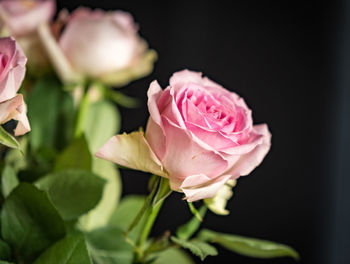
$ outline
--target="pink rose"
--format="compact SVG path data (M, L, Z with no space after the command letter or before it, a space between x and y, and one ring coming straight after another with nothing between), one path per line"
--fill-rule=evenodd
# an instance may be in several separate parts
M28 63L27 65L31 73L40 75L44 71L48 69L49 61L38 37L37 30L41 23L48 22L52 19L55 12L56 6L55 0L0 0L0 20L4 26L1 31L2 36L14 36L22 48L28 59Z
M25 65L27 60L22 50L13 38L7 37L9 38L0 38L0 125L12 119L19 120L18 124L15 130L15 135L21 135L31 130L29 124L26 114L26 107L21 94L17 94L25 75Z
M56 7L54 0L2 0L0 3L0 18L10 32L12 36L18 37L30 34L34 32L38 27L41 23L50 21L54 15Z
M61 13L60 19L66 22L66 25L61 33L57 36L58 42L56 46L49 39L49 32L43 28L41 31L41 39L49 52L54 63L61 77L69 82L74 74L68 74L72 71L82 76L97 79L105 83L115 85L125 84L134 78L143 76L149 73L152 69L153 63L155 59L155 52L147 49L145 41L141 39L137 32L138 28L130 14L122 11L113 11L107 12L100 10L92 10L85 8L79 8L68 17L68 14Z
M119 135L112 138L98 151L97 156L117 163L124 166L149 172L169 178L171 189L185 193L187 200L192 201L213 197L224 184L231 179L236 179L241 176L248 175L254 168L260 164L270 148L270 141L271 137L266 124L253 126L251 111L242 99L237 94L227 91L223 87L207 78L203 78L200 73L185 70L176 73L171 77L169 86L163 91L156 81L152 83L148 91L148 105L150 116L147 126L145 139L142 132L135 132L128 135ZM142 156L147 156L146 161L142 161Z

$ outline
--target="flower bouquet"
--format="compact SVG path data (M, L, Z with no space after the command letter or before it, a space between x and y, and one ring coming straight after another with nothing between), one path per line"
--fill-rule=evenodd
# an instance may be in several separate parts
M285 257L299 258L298 253L290 247L269 241L218 232L200 228L207 212L227 216L226 202L231 198L238 178L250 174L262 161L270 148L271 135L266 124L253 125L251 111L242 98L199 73L187 70L174 73L165 90L154 80L147 91L149 116L146 129L115 135L120 129L120 115L117 107L138 107L138 101L114 89L149 74L152 70L157 55L138 34L138 28L130 14L120 11L107 11L79 8L70 14L67 10L61 10L54 21L55 2L51 0L1 0L0 5L1 32L0 45L0 173L1 177L0 250L0 263L66 264L71 263L168 263L193 263L190 252L201 260L218 254L217 246L248 257L264 258ZM160 237L151 237L152 228L166 199L173 192L180 192L193 217L172 232L165 230ZM148 196L121 196L121 183L119 170L128 168L149 173Z

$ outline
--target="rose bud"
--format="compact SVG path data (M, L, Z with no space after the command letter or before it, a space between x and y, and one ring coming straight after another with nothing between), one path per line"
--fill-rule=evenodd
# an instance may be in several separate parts
M57 29L54 33L43 25L40 31L41 38L50 55L58 73L63 81L68 82L76 82L83 77L98 80L106 84L118 86L123 85L134 79L142 77L150 73L152 69L156 54L153 50L148 50L146 42L140 38L137 32L137 27L133 20L132 16L128 13L120 11L113 11L107 12L100 10L92 10L85 8L79 8L68 17L65 26L58 36L53 36L57 34Z
M17 94L25 75L25 65L27 60L22 50L13 38L7 37L9 38L0 38L0 110L0 124L5 123L11 119L18 120L17 126L15 130L15 135L21 135L31 130L29 124L26 114L26 107L21 94Z
M45 22L49 22L53 18L56 8L55 0L2 0L0 3L0 19L3 25L1 36L12 36L16 38L28 58L28 63L31 73L38 74L47 69L49 62L45 54L45 51L42 46L38 37L37 30L40 24Z
M189 202L207 198L212 198L226 182L249 174L254 168L260 164L270 148L271 135L266 124L258 125L253 125L251 111L247 106L243 99L207 78L203 78L200 73L185 70L176 73L171 77L169 86L163 91L156 81L152 82L148 91L148 107L150 114L145 135L141 132L114 136L99 149L97 156L114 162L123 166L148 172L168 178L172 190L183 192Z

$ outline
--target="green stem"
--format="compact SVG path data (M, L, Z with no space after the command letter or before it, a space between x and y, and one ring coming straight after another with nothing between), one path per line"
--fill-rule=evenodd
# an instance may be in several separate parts
M139 248L141 248L141 251L144 247L144 245L147 240L155 221L161 207L164 201L164 200L160 201L154 206L155 207L151 206L147 209L147 213L148 217L140 236L138 244Z
M88 87L89 87L88 85L86 89L84 89L84 94L79 106L79 108L77 118L74 132L74 136L75 138L79 138L83 133L88 110L90 103L88 93Z
M145 204L146 209L142 211L145 216L145 220L143 223L143 228L138 238L137 243L135 249L135 259L136 263L143 263L147 254L148 247L147 242L153 226L155 221L164 202L167 197L171 192L169 187L168 180L164 181L164 178L156 177L152 185L152 190L150 194L147 198Z

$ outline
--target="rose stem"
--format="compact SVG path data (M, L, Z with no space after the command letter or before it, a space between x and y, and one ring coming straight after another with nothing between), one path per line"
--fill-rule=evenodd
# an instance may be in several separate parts
M146 213L147 213L148 217L145 224L140 236L140 238L138 244L139 252L141 253L139 257L141 260L143 257L144 249L144 245L147 240L148 237L154 224L155 220L164 201L164 200L160 201L159 201L157 205L153 207L154 206L149 206Z
M75 129L74 132L74 136L75 138L79 138L83 133L86 119L90 101L89 100L88 92L89 84L87 84L85 89L84 90L84 94L79 106L78 112Z

